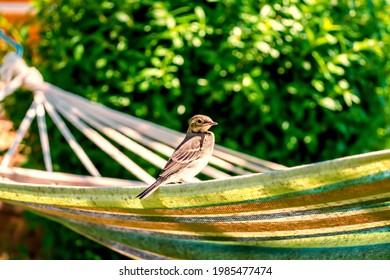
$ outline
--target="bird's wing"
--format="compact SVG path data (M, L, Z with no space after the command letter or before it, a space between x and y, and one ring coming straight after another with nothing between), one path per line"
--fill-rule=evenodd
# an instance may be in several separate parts
M202 148L204 139L204 135L192 134L187 134L185 138L182 142L176 149L172 155L169 159L166 165L158 177L167 177L186 167L190 163L200 158L202 154Z

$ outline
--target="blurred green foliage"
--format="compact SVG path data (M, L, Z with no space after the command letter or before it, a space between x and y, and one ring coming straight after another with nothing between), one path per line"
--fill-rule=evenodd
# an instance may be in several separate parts
M56 0L38 2L38 18L43 22L39 49L40 67L46 79L58 86L127 113L185 132L188 118L197 113L206 113L221 124L215 129L218 143L266 159L291 166L384 148L384 143L390 133L385 118L389 105L389 89L387 85L389 74L389 5L384 1L262 1L240 0L208 1L139 1L135 0L101 1Z
M217 143L265 159L290 166L313 162L390 147L390 77L390 8L386 0L305 0L266 1L238 0L181 1L121 0L102 1L84 0L46 0L36 2L41 32L39 48L26 51L38 53L33 62L43 74L46 80L60 87L116 109L180 131L185 131L188 118L197 113L208 114L221 125L214 129ZM99 165L103 175L115 177L130 176L110 161L102 160L99 151L91 144L87 152ZM69 149L64 145L56 145L53 149L54 161L61 161L63 170L75 173L84 172L74 157L67 162L62 158L69 158ZM58 133L52 138L61 141Z

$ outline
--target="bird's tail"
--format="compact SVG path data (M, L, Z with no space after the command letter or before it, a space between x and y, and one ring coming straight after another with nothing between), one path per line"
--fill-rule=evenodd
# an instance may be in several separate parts
M163 178L158 178L155 182L139 194L135 197L141 199L142 199L147 197L153 193L154 191L158 189L158 188L164 180Z

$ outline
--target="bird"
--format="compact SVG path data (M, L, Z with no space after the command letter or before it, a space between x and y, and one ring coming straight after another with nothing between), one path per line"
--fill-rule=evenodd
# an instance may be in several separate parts
M184 183L196 176L202 169L206 167L212 155L214 147L215 139L214 134L208 130L213 126L218 125L218 123L213 121L211 118L205 115L194 115L189 121L189 126L185 137L175 150L160 173L155 182L135 197L141 199L146 198L159 188L160 185L174 182L177 183Z

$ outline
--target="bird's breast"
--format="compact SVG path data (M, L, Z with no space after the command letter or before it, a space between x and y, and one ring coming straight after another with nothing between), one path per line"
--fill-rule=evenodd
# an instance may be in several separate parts
M204 169L207 165L212 155L213 150L214 146L214 137L213 133L209 132L200 136L200 147L201 152L199 157L191 162L184 168L177 173L176 176L173 176L176 181L180 180L189 181Z
M206 167L212 155L213 150L214 146L214 137L213 133L209 132L203 135L203 139L201 141L201 156L196 160L192 162L184 169L182 174L180 174L184 180L194 177Z

